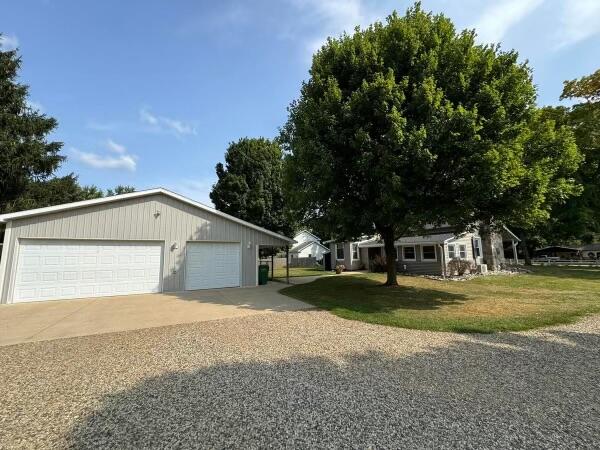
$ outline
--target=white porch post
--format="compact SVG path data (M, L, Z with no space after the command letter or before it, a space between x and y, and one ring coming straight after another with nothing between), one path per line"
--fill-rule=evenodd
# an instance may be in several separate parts
M289 284L289 246L286 245L286 283Z

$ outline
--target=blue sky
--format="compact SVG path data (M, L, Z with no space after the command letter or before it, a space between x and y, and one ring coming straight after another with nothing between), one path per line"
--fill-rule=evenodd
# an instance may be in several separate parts
M103 188L127 183L139 189L162 186L209 204L208 193L215 180L214 167L222 158L228 143L244 136L275 137L286 118L286 107L298 95L301 81L307 78L311 54L328 36L385 18L393 9L403 12L413 2L352 0L192 1L116 1L4 0L0 8L0 30L4 35L3 48L18 47L23 59L21 80L30 85L30 103L60 121L53 138L64 142L63 152L68 158L59 173L76 172L82 184L95 184ZM425 0L423 8L448 15L459 28L477 28L480 42L501 42L504 49L515 48L532 66L541 104L557 104L563 81L596 71L600 57L600 0Z

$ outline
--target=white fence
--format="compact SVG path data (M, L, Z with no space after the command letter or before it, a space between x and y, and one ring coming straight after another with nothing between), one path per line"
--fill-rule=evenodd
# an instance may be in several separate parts
M564 266L593 266L600 267L600 260L587 259L568 260L564 259L548 258L537 258L532 260L533 265Z

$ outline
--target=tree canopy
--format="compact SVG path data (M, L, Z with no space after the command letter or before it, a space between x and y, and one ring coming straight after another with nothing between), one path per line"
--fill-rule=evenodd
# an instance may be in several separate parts
M46 136L58 126L56 120L30 107L27 102L28 87L18 82L17 77L21 62L15 50L11 51L0 51L0 211L5 211L24 192L31 181L38 182L48 179L64 159L59 153L63 143L53 141L48 141Z
M135 192L136 189L132 186L128 185L118 185L113 189L107 189L106 196L111 196L118 195Z
M593 73L593 74L572 80L565 81L563 91L560 98L561 99L583 98L590 102L596 102L600 101L600 68Z
M582 187L582 195L569 198L561 208L557 209L550 221L537 230L538 239L544 243L575 242L591 242L600 232L600 69L591 75L583 77L578 80L567 81L561 98L566 99L582 98L586 100L569 107L544 107L544 113L557 123L569 128L573 131L577 145L583 157L583 161L575 174L575 179Z
M80 186L75 175L72 173L63 177L54 177L47 180L39 181L30 181L26 184L24 189L20 194L6 209L7 212L11 212L44 207L60 204L103 197L103 192L95 186Z
M230 144L225 154L225 165L218 163L216 167L216 172L218 179L211 192L210 197L217 209L273 231L287 234L291 233L291 227L285 217L282 187L282 152L278 143L264 138L243 138Z
M568 130L555 128L535 111L536 92L527 63L519 63L516 51L503 51L497 46L475 45L475 31L457 32L449 18L424 12L417 3L403 16L393 13L386 21L338 38L332 38L314 55L309 80L302 84L300 98L289 107L289 119L281 133L286 152L286 184L291 206L301 221L325 223L335 239L349 239L376 232L383 238L387 257L388 284L396 284L394 239L418 231L426 224L449 223L459 230L480 220L501 224L516 218L533 222L547 218L550 204L545 198L566 196L576 188L567 175L579 158Z

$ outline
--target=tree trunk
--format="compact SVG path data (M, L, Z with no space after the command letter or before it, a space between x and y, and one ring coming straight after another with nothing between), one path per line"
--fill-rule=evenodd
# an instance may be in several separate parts
M479 227L479 233L482 239L482 251L483 261L487 266L490 271L500 270L505 263L505 260L503 252L502 238L501 234L496 231L490 222L482 222Z
M521 233L520 235L522 246L523 244L523 251L525 263L526 266L532 266L532 263L530 255L527 241L525 233Z
M384 245L386 256L387 279L385 285L388 286L396 286L398 285L396 269L396 263L397 255L396 248L394 244L394 237L393 228L389 227L379 231L384 241Z

